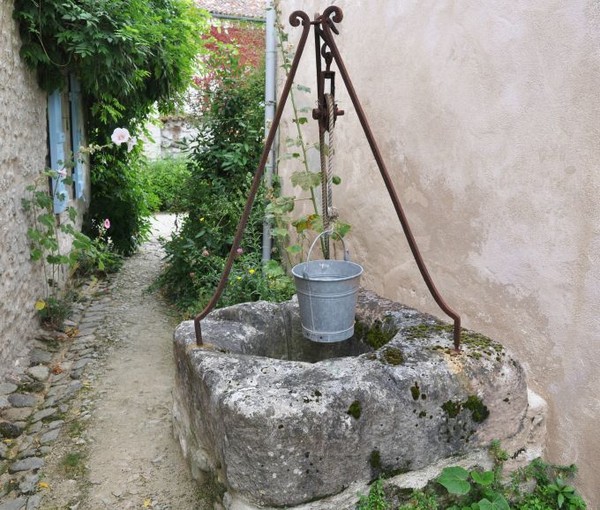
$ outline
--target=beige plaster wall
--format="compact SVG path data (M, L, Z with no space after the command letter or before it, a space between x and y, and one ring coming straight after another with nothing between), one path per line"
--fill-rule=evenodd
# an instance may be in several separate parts
M30 222L22 207L21 199L29 194L25 187L33 183L47 165L47 95L37 85L34 73L26 69L19 55L20 39L17 26L12 17L13 2L2 1L0 5L0 378L22 369L19 365L27 354L33 337L39 326L34 307L35 301L45 295L44 277L40 264L31 264L27 232ZM71 202L81 214L86 204ZM63 247L68 248L68 241L63 239ZM89 189L86 194L89 198Z
M593 508L600 506L600 397L600 195L600 4L594 0L552 0L480 2L443 0L341 0L333 2L345 11L337 41L434 280L449 304L461 313L465 326L494 337L511 347L528 371L530 386L550 402L548 459L562 463L576 462L580 468L579 485ZM409 253L390 202L347 95L338 78L338 101L346 112L337 125L337 173L344 179L334 198L342 216L354 226L350 239L354 258L365 265L364 285L389 297L444 317L428 294ZM282 0L285 24L290 11L299 8L312 15L332 3L315 0ZM315 88L313 47L309 46L297 82ZM316 96L298 93L299 105L313 106ZM296 41L301 29L288 29L291 41ZM281 132L284 139L292 130L288 123Z

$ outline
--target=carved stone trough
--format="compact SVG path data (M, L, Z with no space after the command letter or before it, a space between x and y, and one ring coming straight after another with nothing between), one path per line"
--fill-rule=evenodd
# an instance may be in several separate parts
M212 312L202 323L205 346L196 347L193 322L182 322L173 336L177 368L174 401L174 429L195 477L199 479L208 472L225 487L224 507L231 510L266 508L335 509L355 508L357 490L367 490L366 484L383 474L397 480L436 465L458 461L460 456L472 455L472 462L485 462L483 454L493 439L499 439L509 452L523 455L543 437L543 403L531 409L523 368L501 345L473 332L464 332L462 353L453 353L451 328L434 318L367 292L360 292L354 338L334 344L316 344L302 337L296 301L279 304L263 302L242 304Z

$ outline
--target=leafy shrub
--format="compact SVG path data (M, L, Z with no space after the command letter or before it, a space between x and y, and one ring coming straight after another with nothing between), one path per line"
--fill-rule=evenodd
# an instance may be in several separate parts
M92 185L94 192L88 213L88 220L86 224L90 228L85 232L91 237L95 237L99 234L95 225L100 225L105 218L109 216L111 223L111 229L110 233L115 251L125 255L131 255L148 236L150 229L149 217L151 213L148 198L148 192L144 188L142 177L142 159L137 155L129 157L125 148L114 148L95 155L95 162L91 177Z
M195 314L208 302L219 280L247 199L251 182L262 151L264 115L263 105L264 85L264 73L262 68L245 71L232 60L228 68L223 68L210 87L205 88L199 106L198 124L200 135L190 145L189 171L191 176L183 200L187 216L180 231L165 245L167 265L159 281L166 294L174 300L182 310ZM290 280L277 262L273 261L263 268L261 261L262 250L261 246L265 197L262 190L255 202L235 264L226 289L219 304L224 305L260 299L281 300L289 298L293 292Z
M186 160L181 157L169 157L147 162L143 171L143 175L144 187L149 196L150 206L153 211L162 211L175 213L183 211L183 194L190 177L190 172Z
M105 276L110 273L116 273L122 266L124 258L113 250L113 241L108 232L112 226L108 218L100 225L95 225L95 231L97 231L97 237L91 239L91 243L94 248L93 250L82 251L78 254L76 270L76 275L80 277L99 276Z

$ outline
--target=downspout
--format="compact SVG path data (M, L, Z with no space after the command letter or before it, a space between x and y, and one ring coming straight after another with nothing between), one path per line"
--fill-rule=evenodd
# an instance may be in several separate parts
M265 131L268 132L273 120L275 114L276 100L276 83L277 67L276 62L277 58L276 54L277 50L276 29L276 12L274 4L274 0L266 0L266 42L265 65ZM271 221L265 218L263 225L262 256L263 264L271 259L272 244L271 227ZM265 168L264 179L264 183L267 188L272 188L273 176L276 172L277 143L275 142L272 147Z

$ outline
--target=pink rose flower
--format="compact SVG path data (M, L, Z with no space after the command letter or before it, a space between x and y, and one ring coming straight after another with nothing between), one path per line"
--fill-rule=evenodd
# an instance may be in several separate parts
M110 228L111 224L109 219L108 218L104 220L103 224L104 228L108 230Z

